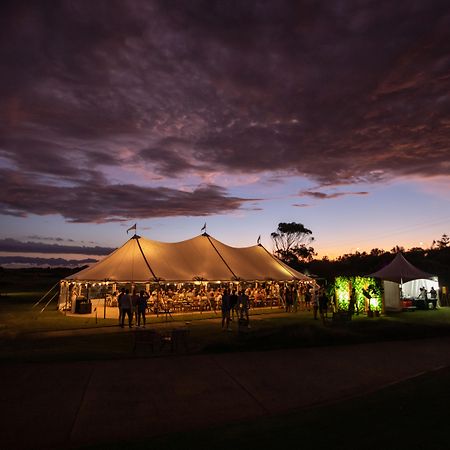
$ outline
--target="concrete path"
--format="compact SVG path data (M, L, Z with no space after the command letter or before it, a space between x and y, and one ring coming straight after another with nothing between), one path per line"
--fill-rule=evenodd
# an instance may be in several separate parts
M103 442L111 442L204 427L266 415L275 414L337 400L377 389L388 384L428 371L450 365L450 338L392 342L346 346L213 355L173 356L131 360L61 363L0 364L0 376L3 386L0 402L0 432L2 449L20 449L65 448Z

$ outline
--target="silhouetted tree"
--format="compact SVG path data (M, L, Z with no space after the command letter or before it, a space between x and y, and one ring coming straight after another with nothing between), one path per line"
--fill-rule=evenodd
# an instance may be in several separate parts
M312 236L312 231L306 228L303 224L292 222L290 223L279 223L276 231L270 234L274 245L274 253L287 264L294 265L299 262L310 262L315 254L314 248L308 245L315 240Z
M433 240L432 247L436 247L439 249L443 249L448 247L450 243L450 238L447 234L443 234L440 240Z

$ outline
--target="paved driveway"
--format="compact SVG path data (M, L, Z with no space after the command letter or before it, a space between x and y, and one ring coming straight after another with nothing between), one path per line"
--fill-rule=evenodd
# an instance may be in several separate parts
M329 402L377 389L385 385L450 364L450 338L392 342L346 346L213 355L173 356L144 359L93 362L0 364L0 378L3 384L0 406L2 416L0 424L1 448L6 449L20 449L59 448L109 441L133 439L258 417Z

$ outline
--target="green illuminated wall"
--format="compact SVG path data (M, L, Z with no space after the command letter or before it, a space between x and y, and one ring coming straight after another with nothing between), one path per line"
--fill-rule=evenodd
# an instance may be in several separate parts
M346 310L348 309L351 288L354 287L356 295L358 310L363 312L366 308L367 302L363 292L370 292L371 300L371 309L376 310L382 310L382 299L381 286L380 282L376 279L368 277L348 277L342 276L340 277L336 277L334 283L334 287L338 308Z

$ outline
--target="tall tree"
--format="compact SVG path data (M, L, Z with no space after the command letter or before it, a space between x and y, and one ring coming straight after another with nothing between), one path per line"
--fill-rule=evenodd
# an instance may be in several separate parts
M312 236L312 231L306 228L303 224L292 222L290 223L279 223L276 231L270 234L274 245L274 253L287 264L294 265L299 262L310 262L315 254L314 248L308 245L315 240Z
M432 248L436 246L439 249L443 249L448 247L450 243L450 239L448 235L447 234L443 234L441 238L442 239L436 240L438 241L434 240L432 244Z

